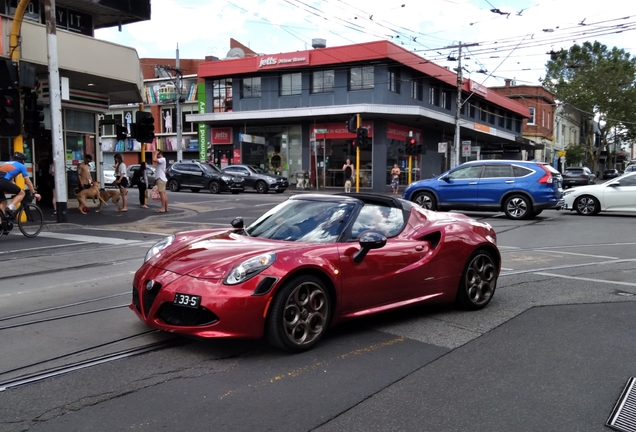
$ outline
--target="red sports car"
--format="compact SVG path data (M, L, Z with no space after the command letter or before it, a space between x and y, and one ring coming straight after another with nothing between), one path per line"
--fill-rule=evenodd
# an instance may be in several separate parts
M485 307L494 295L501 262L494 231L491 226L460 214L429 211L397 197L368 194L328 195L311 194L295 196L276 206L245 229L241 217L232 221L232 228L184 232L170 236L152 247L134 278L131 309L151 328L202 338L266 338L275 346L293 352L305 351L314 346L331 326L344 320L423 302L455 302L467 309L476 310Z

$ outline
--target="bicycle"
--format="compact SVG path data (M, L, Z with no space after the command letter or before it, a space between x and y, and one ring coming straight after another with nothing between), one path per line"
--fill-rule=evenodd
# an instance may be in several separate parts
M19 208L14 211L15 216L14 220L9 219L5 213L0 210L0 237L12 230L15 221L23 235L28 238L33 238L40 234L43 227L43 214L41 210L33 201L34 197L29 190L25 190L26 194L20 204Z

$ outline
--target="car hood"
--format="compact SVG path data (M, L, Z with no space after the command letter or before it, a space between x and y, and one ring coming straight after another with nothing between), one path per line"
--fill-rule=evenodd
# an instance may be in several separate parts
M283 247L286 251L297 246L292 243L249 237L237 234L232 230L214 230L202 235L201 232L186 232L178 234L173 244L149 261L150 265L179 274L212 279L221 278L236 265L254 256L268 252L275 252Z
M256 175L266 178L272 178L278 181L287 181L287 178L278 175L272 174L266 174L260 173Z

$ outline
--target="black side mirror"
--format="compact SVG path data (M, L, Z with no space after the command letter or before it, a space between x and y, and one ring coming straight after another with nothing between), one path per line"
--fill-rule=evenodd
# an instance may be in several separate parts
M369 250L382 248L386 245L387 239L382 233L375 231L366 231L361 234L359 238L359 243L361 248L353 257L353 261L356 263L360 263L365 257Z
M238 229L243 229L244 227L244 222L242 217L235 217L231 222L232 227Z

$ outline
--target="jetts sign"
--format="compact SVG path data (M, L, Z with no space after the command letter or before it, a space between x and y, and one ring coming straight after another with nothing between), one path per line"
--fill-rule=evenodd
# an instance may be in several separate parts
M232 128L228 127L223 128L211 128L211 144L215 145L224 144L232 144L233 142Z
M308 65L309 63L309 55L308 51L303 51L290 54L271 56L257 57L258 67L259 69L266 68L287 67L289 66Z

